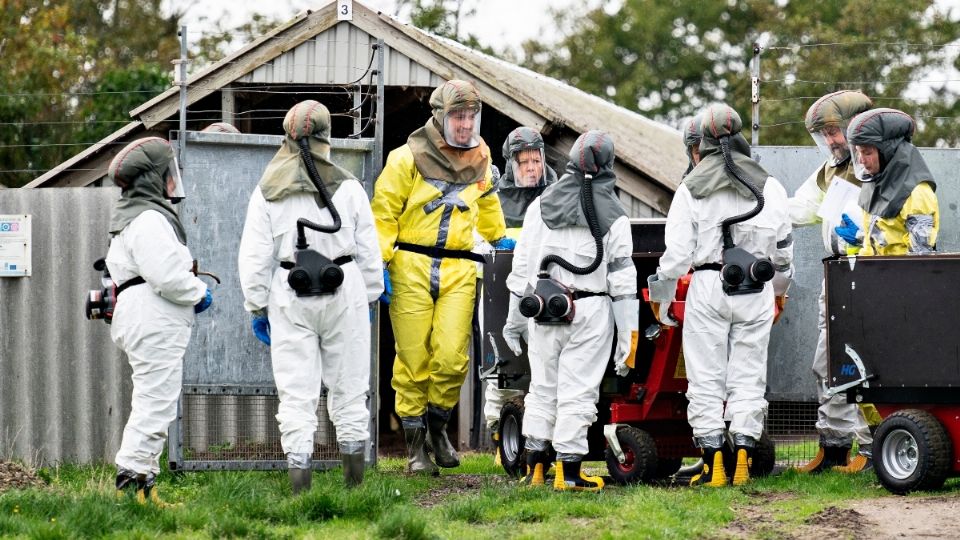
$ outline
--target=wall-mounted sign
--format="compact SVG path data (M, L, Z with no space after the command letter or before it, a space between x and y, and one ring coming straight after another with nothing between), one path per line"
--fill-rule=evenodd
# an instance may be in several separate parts
M31 256L32 249L31 220L31 215L0 215L0 277L21 277L30 276L32 271Z
M337 5L337 9L338 21L351 21L353 13L353 0L338 0Z

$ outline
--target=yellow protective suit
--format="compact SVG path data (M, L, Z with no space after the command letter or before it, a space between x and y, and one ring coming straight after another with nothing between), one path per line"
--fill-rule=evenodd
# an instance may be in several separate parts
M395 242L470 252L474 247L473 230L477 230L484 239L491 243L503 237L505 232L504 218L489 170L481 181L468 184L458 184L439 179L425 179L417 169L410 146L404 145L390 153L385 166L376 184L372 207L383 259L389 270L393 291L389 312L394 332L396 348L392 385L396 392L396 412L401 417L416 417L424 414L428 403L448 410L456 404L468 369L468 349L476 290L477 269L474 261L456 258L437 258L404 250L395 250Z
M864 232L863 247L859 252L860 256L888 255L899 255L925 253L933 251L936 245L940 221L938 199L930 184L923 182L915 187L899 212L895 217L886 219L864 212L863 228Z

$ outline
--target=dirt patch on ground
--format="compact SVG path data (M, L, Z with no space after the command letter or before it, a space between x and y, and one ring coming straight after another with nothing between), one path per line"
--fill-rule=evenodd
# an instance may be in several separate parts
M787 530L784 523L776 519L776 509L770 503L795 498L790 493L752 493L750 504L736 508L737 519L728 525L724 532L729 538L747 538L770 537L786 539L828 538L885 540L909 538L940 539L960 539L960 523L956 518L960 510L960 494L934 497L887 497L859 500L843 506L831 506L809 517L798 527L794 526Z
M11 462L0 462L0 493L12 489L21 489L43 485L43 481L36 475L34 471L22 465Z
M796 498L792 493L772 493L752 492L751 497L751 504L736 509L737 518L727 526L725 533L734 538L754 538L760 536L773 536L779 538L792 538L778 530L781 526L776 520L773 512L769 505L776 502Z
M443 483L428 491L417 499L416 504L421 507L426 508L432 507L442 503L451 495L456 495L468 492L476 492L484 487L499 484L510 480L506 477L502 476L459 474L444 474L442 477Z
M960 537L960 522L956 519L960 512L960 493L934 497L888 497L857 501L851 505L851 509L859 514L873 526L868 537L873 539L922 538L928 539L933 538L955 539Z

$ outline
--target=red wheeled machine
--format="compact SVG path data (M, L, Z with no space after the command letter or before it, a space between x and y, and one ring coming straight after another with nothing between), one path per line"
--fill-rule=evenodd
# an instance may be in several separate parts
M640 329L646 328L646 340L639 340L634 368L626 378L617 377L613 370L612 351L600 351L610 363L601 385L597 422L588 430L589 461L605 460L612 479L620 484L661 481L673 476L682 477L681 465L684 458L700 456L700 451L693 446L692 433L686 417L687 402L685 395L687 387L681 345L681 332L685 298L691 274L679 280L675 301L671 306L671 316L681 324L676 327L660 327L647 303L640 303ZM504 344L499 333L505 321L507 292L504 282L510 270L511 256L500 253L486 265L484 276L484 321L482 374L502 388L526 390L529 384L529 365L525 355L514 356ZM523 398L519 397L508 401L501 411L498 442L504 469L512 475L519 476L524 466L522 426ZM637 220L632 223L634 243L633 259L638 272L638 291L646 284L646 277L655 272L663 247L663 220ZM764 476L773 470L775 449L771 441L765 436L759 442L751 470L751 476ZM644 288L644 300L650 300Z
M960 476L960 335L957 329L957 319L960 312L960 289L955 278L960 275L960 254L884 257L846 257L825 260L827 319L830 376L829 393L845 393L850 403L873 403L884 419L875 432L872 448L875 472L882 485L891 492L902 494L917 490L938 489L949 476Z

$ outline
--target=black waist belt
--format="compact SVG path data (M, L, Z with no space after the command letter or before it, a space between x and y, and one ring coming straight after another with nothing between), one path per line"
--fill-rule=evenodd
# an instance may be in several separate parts
M349 262L353 261L353 257L349 255L345 255L332 260L332 262L336 265L341 266ZM289 270L295 267L295 263L288 261L284 261L280 263L281 268Z
M117 297L124 291L129 288L138 285L147 283L141 276L137 276L126 281L122 284L117 287L116 293Z
M415 244L399 242L396 244L398 249L429 256L436 259L447 258L466 259L481 263L486 263L484 257L474 252L463 250L453 250L444 248L423 246Z
M574 291L573 296L574 300L577 300L585 298L603 296L608 296L608 293L604 292Z
M721 263L707 263L702 265L696 266L693 269L694 272L706 270L722 271L721 270L723 266Z

